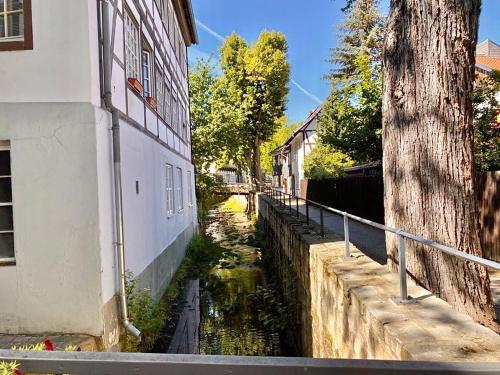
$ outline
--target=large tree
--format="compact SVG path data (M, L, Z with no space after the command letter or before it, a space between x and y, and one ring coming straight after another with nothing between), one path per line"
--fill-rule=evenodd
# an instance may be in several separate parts
M383 165L385 192L385 215L387 224L460 249L468 253L482 256L479 234L478 209L474 193L475 175L473 147L473 109L471 97L473 87L475 58L480 0L391 0L390 13L386 28L383 58ZM495 311L491 300L489 275L485 268L408 240L408 273L422 285L477 321L499 332L499 325L494 322ZM394 236L387 235L388 253L394 267L397 260L397 248Z
M339 45L332 49L332 55L329 60L335 66L329 76L332 88L331 92L324 105L319 122L319 135L321 143L330 145L348 155L358 163L381 160L381 98L382 94L381 73L381 55L383 36L383 19L379 12L377 0L351 0L344 9L345 19L339 29Z
M240 130L240 147L247 159L250 177L261 181L262 177L260 162L260 145L271 137L276 130L279 118L283 116L287 99L290 68L287 59L287 43L283 34L275 31L263 31L256 42L251 47L239 36L234 33L226 39L221 49L221 66L224 76L226 87L238 101L233 104L241 108L245 117L244 123Z

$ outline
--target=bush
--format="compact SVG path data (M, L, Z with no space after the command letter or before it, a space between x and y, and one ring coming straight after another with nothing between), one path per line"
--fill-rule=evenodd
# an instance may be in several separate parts
M304 164L304 169L305 177L309 179L318 180L329 178L334 178L341 177L344 173L344 169L354 165L354 161L347 155L337 150L331 146L318 143L316 147L305 157Z
M141 352L147 351L151 349L159 336L165 320L165 307L163 303L154 301L152 297L149 289L137 289L137 281L133 276L133 272L127 271L126 276L126 287L127 303L129 314L129 318L137 328L141 331L142 339L140 342L126 333L124 339L124 351Z

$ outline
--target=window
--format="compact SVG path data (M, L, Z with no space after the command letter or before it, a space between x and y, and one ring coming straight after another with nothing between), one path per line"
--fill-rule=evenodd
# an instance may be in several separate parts
M0 0L0 51L19 50L25 50L32 49L33 45L31 11L31 0Z
M187 175L188 193L188 205L191 206L193 205L193 191L192 186L193 188L193 183L191 173L191 171L187 171Z
M11 262L15 261L14 244L13 215L12 192L11 167L10 152L10 141L0 141L0 263Z
M164 90L165 95L164 100L165 102L164 107L165 117L164 117L168 124L170 125L172 124L171 117L171 93L170 84L166 79L164 82L165 84L164 89L165 87L165 92Z
M135 22L127 11L125 13L124 25L125 29L125 37L126 59L126 73L128 78L140 79L140 56L139 39L139 35L138 28Z
M171 126L178 134L178 105L177 96L175 92L172 92L172 117Z
M182 170L181 168L177 168L177 183L176 187L177 207L178 211L181 211L183 208L183 187Z
M172 165L168 164L166 164L166 201L167 215L170 216L174 214L174 198L173 191L174 187L173 176L173 169Z
M143 95L146 97L151 97L151 53L146 48L142 53L142 75L143 91Z
M164 115L164 80L159 68L157 66L156 71L156 96L157 108L157 112L162 118Z

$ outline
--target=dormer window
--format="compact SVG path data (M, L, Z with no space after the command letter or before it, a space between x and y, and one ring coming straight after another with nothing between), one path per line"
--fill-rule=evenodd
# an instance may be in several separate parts
M32 0L0 0L0 51L17 50L23 50L32 49L31 1Z

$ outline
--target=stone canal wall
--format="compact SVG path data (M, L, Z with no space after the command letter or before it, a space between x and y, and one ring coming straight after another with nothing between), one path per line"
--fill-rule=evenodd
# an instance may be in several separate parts
M377 263L361 253L351 244L353 259L346 261L342 259L344 243L342 238L333 234L321 238L301 221L293 217L264 195L259 194L257 208L259 224L266 235L267 249L271 253L285 295L296 317L296 331L303 355L324 358L357 358L380 359L457 361L500 361L500 336L473 321L466 315L456 312L446 303L409 281L409 294L418 300L410 305L395 305L389 298L398 295L399 290L397 274L389 272L386 267Z

